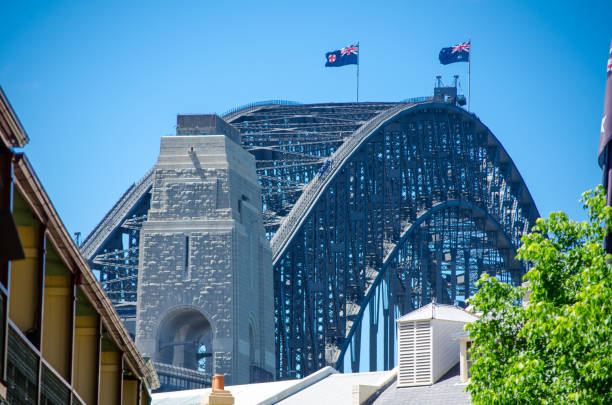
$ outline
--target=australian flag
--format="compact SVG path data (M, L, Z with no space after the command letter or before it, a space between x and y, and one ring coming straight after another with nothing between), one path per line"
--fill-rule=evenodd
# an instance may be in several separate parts
M443 47L439 54L439 59L442 64L446 65L451 63L460 62L468 62L470 53L470 41L466 41L468 42L461 43L455 46L444 48Z
M326 67L338 67L351 64L358 64L359 43L348 46L339 50L332 51L326 53Z

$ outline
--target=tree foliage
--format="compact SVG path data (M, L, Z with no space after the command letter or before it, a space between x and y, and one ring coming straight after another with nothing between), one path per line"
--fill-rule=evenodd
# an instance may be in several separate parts
M584 206L588 213L588 222L575 222L561 212L552 213L548 219L538 219L531 233L523 237L517 257L532 266L524 278L529 282L529 304L523 307L520 302L526 290L521 287L512 287L484 274L479 281L479 292L469 300L475 311L482 311L482 318L467 327L474 341L471 351L473 363L471 367L471 380L468 386L474 404L612 404L612 256L606 255L602 245L605 234L612 228L612 207L605 207L605 196L602 186L593 191L584 193L582 199Z

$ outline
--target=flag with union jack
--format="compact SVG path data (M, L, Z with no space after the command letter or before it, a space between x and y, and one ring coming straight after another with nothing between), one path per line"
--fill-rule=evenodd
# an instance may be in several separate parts
M358 64L359 48L359 43L326 53L326 67L337 67L352 64Z
M460 62L468 62L470 54L470 41L468 41L451 47L443 48L442 49L439 54L439 59L442 64L446 65L451 63Z

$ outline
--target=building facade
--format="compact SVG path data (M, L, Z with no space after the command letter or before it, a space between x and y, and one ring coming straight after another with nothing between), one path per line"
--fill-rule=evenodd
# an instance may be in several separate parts
M153 367L141 357L103 290L66 230L25 154L13 151L26 145L28 138L4 94L0 88L0 279L0 404L47 404L51 405L116 404L144 405L150 402L150 391L159 385Z

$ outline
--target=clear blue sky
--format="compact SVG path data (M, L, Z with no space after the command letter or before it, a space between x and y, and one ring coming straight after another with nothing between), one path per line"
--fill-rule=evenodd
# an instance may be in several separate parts
M360 40L360 100L391 101L432 94L435 74L441 74L448 84L455 73L461 74L462 88L467 90L467 63L440 66L437 57L440 48L472 38L472 109L502 142L522 174L542 215L561 209L578 219L584 219L578 199L581 192L596 185L602 177L596 158L605 87L605 69L612 32L612 5L609 1L569 2L526 1L522 2L476 1L321 2L159 1L135 2L115 1L3 1L0 7L0 82L32 140L25 150L70 232L88 234L123 193L155 164L161 136L173 134L177 113L221 113L235 106L266 99L287 99L306 103L354 101L355 91L355 67L324 68L324 53Z

